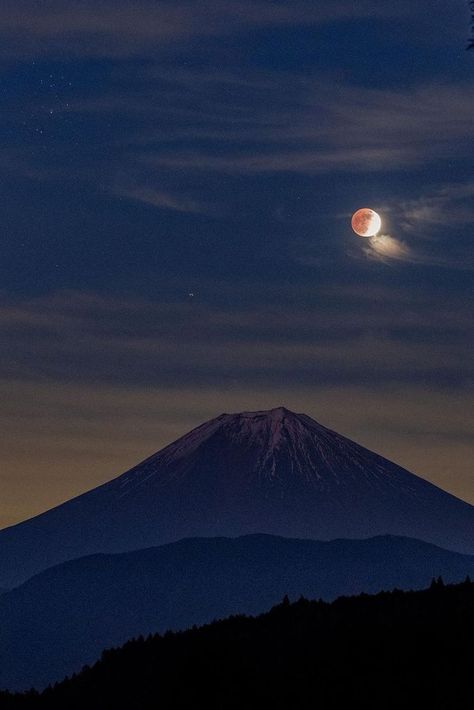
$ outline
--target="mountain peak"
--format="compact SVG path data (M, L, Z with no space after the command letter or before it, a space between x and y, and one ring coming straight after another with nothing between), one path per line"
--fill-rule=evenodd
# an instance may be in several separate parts
M62 560L99 551L120 551L170 542L186 537L229 536L258 533L327 540L336 537L368 537L386 533L418 538L462 551L474 552L474 508L384 458L320 424L305 414L297 414L280 405L272 409L223 414L199 426L123 474L105 484L18 526L0 532L0 585L10 586L33 572ZM23 569L18 568L18 559L28 560Z
M219 420L224 420L227 422L238 422L244 420L258 424L267 422L277 424L282 424L284 420L297 419L306 415L297 414L282 406L281 406L267 410L245 411L234 413L225 413L216 418Z
M228 416L238 418L242 417L247 418L252 418L281 419L285 416L290 416L297 417L298 415L283 406L279 406L268 410L246 411L235 413L221 415L224 416Z
M274 451L285 446L291 448L293 452L292 456L298 459L305 450L305 445L311 445L310 439L314 440L317 435L329 431L305 414L296 414L285 407L281 406L268 410L246 411L235 413L224 413L217 417L204 423L168 446L154 456L159 457L164 454L168 463L173 459L181 459L195 455L203 446L207 449L211 440L219 439L222 451L230 452L230 458L235 457L237 449L254 449L255 463L268 462ZM271 465L273 475L277 464L273 461Z
M297 414L282 406L268 410L246 411L222 415L225 424L230 425L246 425L250 427L270 426L277 427L283 426L284 424L297 423L303 424L303 420L310 420L310 418L303 414Z

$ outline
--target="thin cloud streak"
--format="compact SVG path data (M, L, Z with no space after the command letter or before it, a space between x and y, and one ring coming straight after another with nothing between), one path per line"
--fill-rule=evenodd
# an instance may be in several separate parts
M223 0L217 3L206 0L173 0L138 0L132 4L123 0L86 0L82 2L65 3L61 0L51 0L41 4L33 0L23 0L21 6L12 0L4 0L0 11L2 47L0 54L7 58L29 55L54 55L67 51L69 55L111 57L143 56L152 51L177 52L181 42L201 37L216 37L253 29L282 26L315 25L336 20L365 17L392 18L405 16L411 12L410 3L401 0L395 5L387 0L361 0L357 3L322 0L316 4L307 0L295 0L290 4L283 2L267 2L263 0Z
M241 96L230 112L217 105L213 106L214 134L207 126L206 135L226 144L224 149L214 152L192 148L187 151L170 151L165 142L160 153L156 152L158 137L151 133L148 137L149 148L146 153L137 153L136 159L162 167L178 170L248 174L290 172L310 174L332 170L379 172L425 164L458 155L471 143L472 116L474 112L474 86L422 86L404 91L379 90L339 85L336 92L333 84L287 76L271 80L265 91L272 109L264 105L247 103L251 97ZM281 94L282 82L286 85L294 103L290 112L284 104L277 108L271 97ZM239 113L245 114L245 123L236 131ZM189 138L189 115L184 128ZM247 143L251 149L241 150L242 143ZM201 128L197 125L195 137L199 138ZM233 142L239 146L239 151L232 151ZM139 141L145 146L146 137L142 135ZM179 127L175 133L175 140L179 140Z
M379 234L372 238L359 240L363 253L370 259L389 263L403 262L455 270L470 271L474 269L474 255L472 241L464 236L460 228L467 228L474 223L474 183L465 184L455 183L425 190L419 197L387 204L377 209L382 213L387 213L401 235ZM459 235L454 240L446 238L455 229Z
M409 247L399 240L387 234L379 234L364 240L367 244L364 249L366 255L370 258L375 258L386 262L391 260L412 261L415 257Z
M407 231L421 231L428 232L438 228L448 229L453 225L471 225L474 221L474 182L465 184L453 184L442 186L427 194L423 195L418 198L405 201L401 207L402 226Z
M469 320L460 316L454 303L434 311L429 302L402 309L388 299L386 309L362 307L354 297L343 302L340 295L319 305L297 309L273 305L254 313L251 308L225 308L196 303L155 303L60 293L55 296L3 307L0 311L0 339L3 344L1 376L30 379L52 378L79 382L102 381L135 384L147 381L156 386L187 382L197 385L217 385L238 381L245 376L245 382L272 384L282 379L296 383L343 382L357 384L365 382L369 367L372 382L398 381L404 384L422 376L424 381L455 383L468 382L474 375L471 361L463 361L466 340L472 330Z
M457 259L453 259L449 253L444 256L437 256L421 251L416 251L405 243L398 239L389 235L376 235L376 236L366 239L362 249L368 259L382 262L386 264L395 264L398 262L403 262L415 265L428 266L451 270L470 271L474 270L474 263L465 257Z
M64 111L70 116L82 115L116 120L117 114L127 118L126 134L109 138L107 150L101 149L99 158L92 155L88 167L90 179L96 179L97 173L112 176L111 191L122 182L122 174L135 181L126 189L174 192L164 181L166 174L192 177L196 174L261 175L288 173L315 175L328 172L385 172L428 165L468 154L472 143L472 117L474 113L474 84L421 85L404 90L380 90L331 82L322 78L308 78L287 73L248 72L245 76L217 70L213 74L151 67L127 77L129 82L140 82L140 93L113 93L72 101ZM24 149L20 156L14 147L4 151L9 166L21 165L24 172L28 153ZM406 224L427 207L406 201ZM46 168L35 164L30 156L30 173L44 174ZM150 176L150 169L159 173L159 182L146 182L144 176ZM439 194L436 198L437 204L451 196ZM115 85L124 79L118 70Z
M119 196L135 201L141 202L157 208L162 209L185 213L206 215L211 216L218 213L217 209L211 207L198 200L194 199L182 194L174 194L170 192L146 187L137 186L129 188L117 189L115 193Z

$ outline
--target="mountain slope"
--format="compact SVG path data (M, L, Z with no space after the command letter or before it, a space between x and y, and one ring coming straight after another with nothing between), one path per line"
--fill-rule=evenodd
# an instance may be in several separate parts
M302 595L330 600L338 596L395 588L421 588L441 574L446 582L462 581L468 573L474 577L474 557L453 553L419 541L393 537L325 542L289 539L260 535L238 538L191 539L156 548L115 555L97 555L68 562L43 572L0 598L0 687L17 688L39 687L80 669L84 663L93 663L104 648L120 644L134 636L172 629L182 629L237 613L255 614L264 611L288 594L293 600Z
M307 416L280 408L270 411L223 415L199 427L116 479L30 520L0 532L0 586L12 587L37 572L59 562L92 553L132 550L194 536L234 536L259 532L286 536L319 539L367 537L386 533L419 538L457 551L474 552L474 508L394 464L315 422Z

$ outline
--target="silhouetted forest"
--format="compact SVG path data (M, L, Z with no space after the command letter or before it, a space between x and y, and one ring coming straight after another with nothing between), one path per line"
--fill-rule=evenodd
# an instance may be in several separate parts
M472 690L474 619L474 584L468 579L462 584L445 586L440 578L427 590L415 592L397 591L339 599L332 603L302 599L292 604L286 599L267 613L255 618L238 616L180 633L168 633L130 641L121 648L105 651L98 664L40 694L0 695L1 708L109 709L123 707L136 709L161 708L251 709L255 708L349 708L355 706L378 709L411 707L436 709L465 707Z

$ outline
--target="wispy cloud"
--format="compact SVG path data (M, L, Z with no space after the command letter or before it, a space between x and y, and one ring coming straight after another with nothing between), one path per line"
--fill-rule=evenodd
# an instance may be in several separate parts
M467 183L450 184L425 191L418 197L385 206L398 235L380 234L374 237L360 240L359 244L366 257L388 263L394 263L402 261L414 264L427 265L451 269L468 270L474 269L474 253L472 240L468 235L468 231L474 223L474 183ZM456 233L455 239L446 236Z
M222 0L217 3L210 0L138 0L132 3L121 0L88 0L66 3L61 0L51 0L39 3L34 0L25 0L20 4L12 0L4 0L0 11L2 47L0 54L6 57L31 54L42 55L58 54L66 50L69 55L119 57L145 55L151 51L167 50L175 51L181 42L196 37L220 36L262 27L320 24L324 22L357 17L374 17L391 18L410 13L410 3L402 0L395 4L386 0L360 0L357 4L346 0L336 3L326 0L315 3L308 0L295 0L291 3L265 0Z
M415 257L413 253L408 246L396 238L386 234L380 234L364 240L364 251L369 258L373 258L385 261L395 260L406 261L412 261Z
M59 293L55 296L7 304L0 309L0 339L3 344L1 376L73 378L77 380L102 378L109 382L169 384L174 382L213 383L237 379L245 372L246 382L308 381L329 380L357 383L364 381L368 365L374 381L394 380L410 381L418 374L440 380L466 381L472 374L472 362L460 370L459 361L471 324L452 302L434 312L430 301L402 309L388 300L385 309L354 296L346 298L334 292L333 296L321 293L312 306L286 307L269 304L256 312L249 306L220 307L207 305L197 298L163 303L101 297L93 294ZM439 342L433 347L433 333L439 333Z
M401 89L379 89L331 80L322 73L309 76L281 71L232 71L226 67L191 71L157 62L156 58L144 65L118 61L107 92L92 90L81 98L74 94L67 106L57 106L57 117L77 123L79 132L93 126L90 135L98 138L97 149L84 156L74 149L70 140L55 139L54 154L65 158L46 167L43 150L38 148L35 135L30 146L7 146L4 152L7 168L41 179L50 172L54 178L67 171L74 160L74 178L107 185L111 192L123 192L127 197L180 212L211 213L216 209L197 188L207 176L216 179L292 174L312 177L328 173L385 173L425 167L463 158L471 150L474 107L474 87L473 82L421 84ZM422 214L441 215L445 196L438 195L435 203L406 203L403 228L408 231L410 220L419 224ZM314 11L314 16L338 17L345 3L329 3ZM258 3L249 16L277 12L277 3ZM345 4L345 13L366 13L374 4ZM117 5L117 28L128 25L119 13L131 13L130 5ZM296 16L309 8L298 3L285 12ZM159 12L173 12L171 3L155 4ZM86 21L93 23L96 16L89 8ZM37 107L21 105L22 114ZM200 15L205 12L205 4L197 3ZM382 15L394 3L383 3ZM156 23L164 33L168 23ZM459 209L453 219L461 219ZM183 11L178 2L176 13Z
M217 209L199 200L194 199L181 193L172 193L168 191L153 188L136 186L128 188L116 189L115 193L122 197L147 204L157 208L162 209L186 213L202 214L210 216L217 213Z
M474 223L474 183L470 182L466 184L455 184L447 185L434 189L430 193L423 195L418 198L405 201L401 206L402 227L407 231L428 233L434 229L442 228L447 229L454 225L470 225Z
M114 193L126 174L126 196L169 209L209 214L221 210L220 206L210 204L203 187L206 179L253 177L286 174L314 176L330 173L386 173L420 168L460 158L469 151L472 139L472 116L474 112L474 84L419 86L407 89L385 90L331 83L322 78L308 78L285 73L252 72L233 74L229 71L197 72L151 67L137 78L146 88L145 97L134 97L133 102L119 94L75 103L68 109L74 112L115 118L118 114L129 116L126 140L114 141L105 155L114 153L111 165L102 166L101 174L111 176L110 188ZM422 227L419 217L422 211L441 214L446 195L436 197L436 205L422 201L404 204L401 227L407 232L410 220ZM391 234L402 243L398 254L408 259L410 243L403 235ZM140 131L133 129L138 115L140 119ZM454 218L459 222L462 214L459 210ZM194 191L201 184L201 195ZM90 169L92 180L97 171Z
M380 90L331 84L289 76L269 77L261 89L268 101L253 100L253 91L243 86L233 102L220 106L209 92L208 118L188 108L188 115L180 117L184 125L183 138L194 135L195 145L185 150L161 142L156 134L149 133L147 152L137 152L137 157L157 166L178 170L243 174L290 172L311 174L330 170L380 172L420 165L462 154L471 140L471 126L474 109L474 86L422 86L405 90ZM212 150L198 148L199 140L205 137L214 139L215 145ZM291 110L282 101L281 96L291 97ZM175 141L180 137L179 128L175 129ZM141 142L144 147L147 140L142 134ZM282 94L282 83L286 89Z

